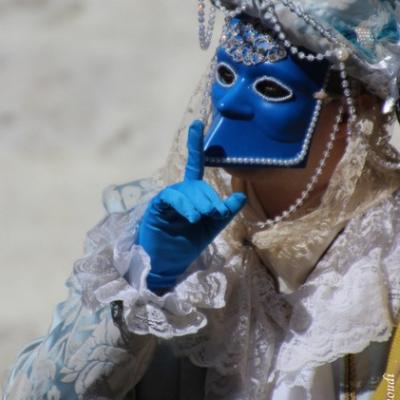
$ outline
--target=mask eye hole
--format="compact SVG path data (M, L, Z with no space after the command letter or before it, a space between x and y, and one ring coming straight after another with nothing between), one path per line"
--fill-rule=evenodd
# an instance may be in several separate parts
M253 85L253 89L261 96L268 101L275 102L280 102L285 101L293 97L293 91L287 86L278 80L274 78L270 77L263 77L256 80Z
M228 86L226 87L232 86L236 79L236 74L232 68L228 65L224 63L220 63L217 67L216 74L217 81L223 86Z

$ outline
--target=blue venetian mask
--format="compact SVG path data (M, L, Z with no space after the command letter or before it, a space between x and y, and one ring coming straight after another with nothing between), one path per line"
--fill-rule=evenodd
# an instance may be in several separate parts
M205 161L207 166L288 166L301 167L305 165L312 137L321 107L321 101L315 98L315 94L323 88L329 66L325 61L310 61L287 54L282 46L269 37L263 44L264 53L248 49L238 37L247 33L235 33L234 40L228 45L223 45L217 49L217 58L216 75L211 94L212 108L212 121L205 139ZM260 42L252 31L250 37L253 48ZM234 21L234 27L243 26L240 22ZM234 48L237 43L242 47Z

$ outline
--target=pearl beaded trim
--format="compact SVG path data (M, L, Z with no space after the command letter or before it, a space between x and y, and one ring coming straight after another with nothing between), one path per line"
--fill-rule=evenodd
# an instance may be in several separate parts
M227 165L235 164L239 164L245 163L251 165L261 165L259 166L272 165L285 167L289 167L298 164L303 161L306 155L309 148L312 136L315 130L316 125L319 117L322 106L322 101L318 100L315 107L302 147L299 153L293 158L289 159L267 158L236 157L206 157L205 160L210 163L229 164Z
M237 79L237 75L235 71L231 68L231 66L224 62L219 62L216 67L216 73L215 78L218 83L223 87L228 88L232 86L236 83ZM233 79L232 82L228 83L222 81L219 76L218 72L217 72L220 67L224 67L229 70L232 74L233 75Z
M318 180L322 173L328 159L334 146L337 134L339 130L339 125L342 120L343 112L343 108L341 105L335 118L335 122L324 151L322 157L317 166L305 189L292 205L286 210L274 218L261 222L251 222L244 219L244 223L251 226L255 226L260 229L269 228L278 223L288 218L298 210L305 202L315 187Z
M267 6L267 11L263 16L270 21L272 28L275 32L277 36L277 39L281 41L286 48L288 48L291 53L292 54L300 59L305 59L310 62L317 61L321 61L327 58L332 56L332 52L328 50L324 53L313 54L311 53L306 53L291 43L283 29L276 14L274 6ZM313 28L319 30L325 28L320 27L312 18L307 16L306 18L309 24L311 24ZM302 14L298 11L296 6L296 14ZM313 25L311 22L311 20L315 22ZM288 6L291 11L295 11L293 10Z
M293 98L293 90L288 86L278 79L272 76L265 75L255 80L255 81L252 86L253 91L264 99L270 102L283 102ZM274 97L268 96L262 93L258 90L257 89L257 85L262 82L266 82L265 81L273 82L287 92L287 94L283 96L279 97Z

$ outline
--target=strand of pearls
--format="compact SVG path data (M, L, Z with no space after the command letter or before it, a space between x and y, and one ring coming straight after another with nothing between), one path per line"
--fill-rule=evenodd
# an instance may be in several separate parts
M321 61L334 55L338 61L338 65L343 93L347 107L349 116L349 120L347 126L347 139L349 140L353 132L353 126L357 120L356 110L353 99L349 80L347 74L345 63L350 56L350 52L346 46L329 31L308 14L303 11L302 8L296 5L291 0L280 0L281 4L288 8L292 12L302 19L323 37L337 47L336 51L327 50L323 53L319 53L315 55L306 53L301 51L288 40L282 26L279 21L274 6L270 4L267 8L267 16L272 24L274 31L277 33L278 39L282 41L285 47L289 48L291 53L301 59L305 59L311 62L316 61Z
M333 44L335 48L345 49L348 51L350 51L347 45L343 42L331 32L313 18L308 14L299 6L295 5L291 0L279 0L281 3L300 18L304 20L307 24L311 26L323 37ZM357 60L361 63L363 62L358 55L354 52L352 52L352 57Z
M292 54L300 59L305 59L311 62L316 61L321 61L327 58L332 56L332 50L327 50L323 53L317 53L316 55L302 51L289 40L279 20L273 5L267 6L267 11L264 16L269 20L275 33L276 33L277 37L283 44ZM283 4L288 2L281 1L283 2L281 3L288 7L291 11L296 13L296 15L302 15L303 19L310 25L319 32L325 29L321 26L310 17L300 12L297 7L291 4Z
M347 133L348 141L351 136L353 131L353 125L355 124L357 117L354 102L351 91L350 83L347 75L345 63L350 56L350 52L346 45L343 43L329 31L308 14L303 11L302 8L296 5L290 0L280 0L280 2L292 12L302 19L323 37L333 44L337 49L334 53L339 63L338 65L340 73L341 84L347 107L349 116L349 121L347 127ZM296 55L301 59L305 58L310 61L320 60L331 57L333 55L332 51L328 50L323 53L318 53L315 57L311 54L307 55L303 52L299 51L297 47L292 45L287 39L279 23L274 7L270 5L269 10L274 18L274 30L278 32L279 39L284 39L284 45L290 48L291 53ZM352 53L353 57L357 58L356 54Z
M199 26L198 30L199 40L200 46L202 50L207 50L211 43L214 29L215 25L216 13L216 7L212 5L211 6L208 19L207 26L206 23L206 18L205 13L206 9L205 0L198 0L198 20Z
M350 83L348 78L344 61L347 59L348 55L347 51L343 49L337 51L337 55L338 59L342 61L339 62L339 68L342 88L348 112L349 117L347 127L347 141L349 141L353 133L353 127L357 119L356 109L355 107L354 100L352 95Z
M324 53L312 54L307 54L303 51L300 51L297 46L294 46L287 37L279 20L276 13L275 8L271 3L266 7L267 11L265 15L270 21L278 38L291 53L301 59L305 59L310 62L321 61L334 55L338 61L338 65L343 93L347 107L349 116L349 122L347 126L347 131L348 141L351 136L353 131L353 126L357 118L356 111L346 70L345 62L349 57L350 53L346 46L337 39L330 31L326 29L313 18L302 10L302 9L289 0L280 0L280 2L292 12L302 19L323 37L339 48L335 52L327 49Z
M280 0L281 3L300 18L304 20L307 24L314 28L320 35L329 40L329 41L337 46L343 47L343 44L328 30L324 27L308 14L304 12L302 8L296 5L290 0Z
M269 228L278 223L289 218L293 214L301 207L302 207L308 197L313 190L321 175L332 150L339 130L339 125L342 120L343 114L343 107L340 105L337 116L336 114L334 125L322 156L313 174L305 188L301 194L291 206L273 219L269 219L263 222L252 223L245 220L245 224L255 226L260 229Z

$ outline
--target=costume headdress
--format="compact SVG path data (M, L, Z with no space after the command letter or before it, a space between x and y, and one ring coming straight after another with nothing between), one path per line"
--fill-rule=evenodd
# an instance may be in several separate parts
M328 57L334 65L344 60L350 75L355 77L365 84L370 91L393 104L399 98L398 82L400 71L400 34L398 21L400 20L400 3L396 0L213 0L214 7L221 9L228 18L244 13L255 18L262 24L275 30L285 46L295 51L293 46L301 45L317 53ZM203 16L198 19L204 23L204 0L199 0L199 11ZM208 28L208 38L210 37L211 25ZM203 48L206 46L202 37Z

